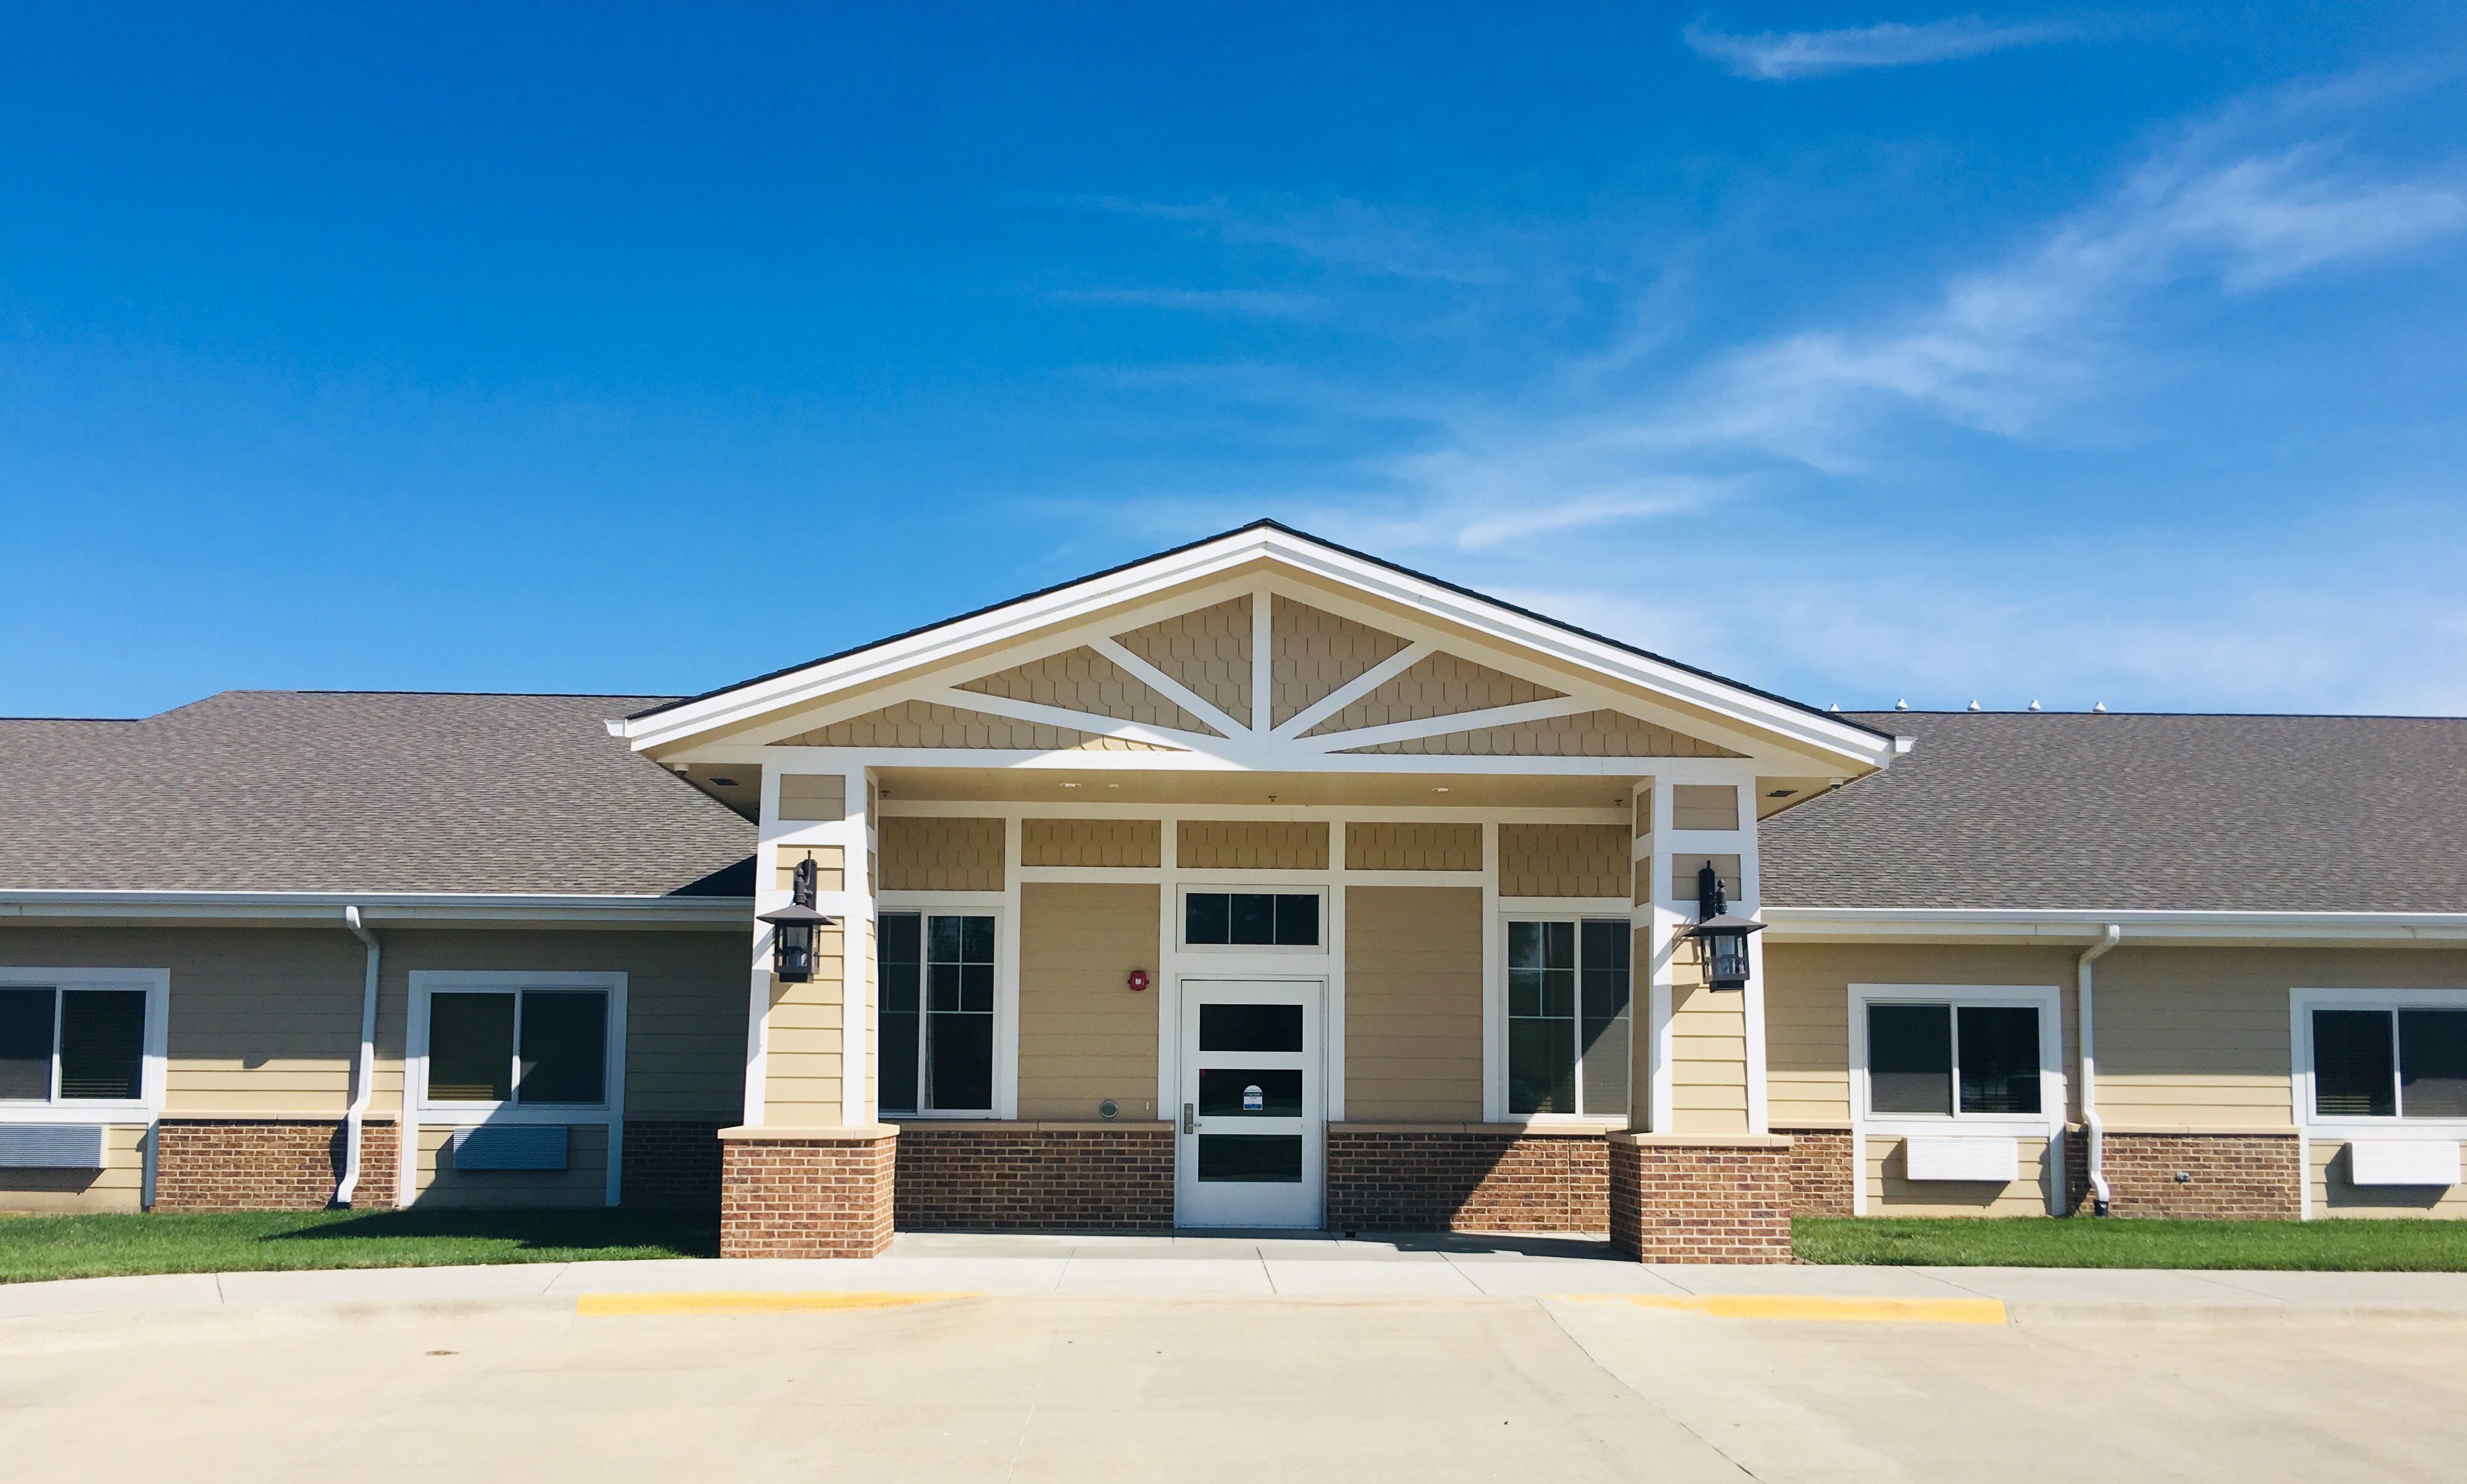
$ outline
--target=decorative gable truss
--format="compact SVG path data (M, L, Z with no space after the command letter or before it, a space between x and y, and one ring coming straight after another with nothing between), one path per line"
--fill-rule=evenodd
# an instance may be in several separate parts
M1684 758L1753 762L1760 774L1854 776L1888 762L1893 739L1264 522L1080 580L611 725L664 764L781 762L781 749L827 751L849 764L1297 772L1640 772L1610 759Z
M944 763L1318 772L1461 769L1472 759L1519 759L1536 771L1561 771L1577 759L1749 756L1757 739L1705 716L1682 717L1641 697L1538 666L1509 651L1334 593L1266 577L1230 594L1207 593L1111 616L1093 625L986 652L931 677L813 708L735 740L765 746L860 750L870 754L928 754Z

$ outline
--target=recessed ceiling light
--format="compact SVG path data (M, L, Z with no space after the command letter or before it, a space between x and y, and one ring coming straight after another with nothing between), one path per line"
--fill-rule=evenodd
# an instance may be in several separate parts
M1065 789L1077 789L1080 785L1075 782L1064 782L1059 785Z
M1435 786L1433 792L1440 794L1444 794L1452 792L1451 788L1446 786Z

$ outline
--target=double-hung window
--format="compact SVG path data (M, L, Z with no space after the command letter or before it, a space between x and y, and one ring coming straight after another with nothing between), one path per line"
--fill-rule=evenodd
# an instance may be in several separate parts
M2019 1117L2044 1114L2042 1007L2036 1004L1961 1002L1958 1001L1871 1001L1865 1005L1867 1104L1869 1116L1883 1118Z
M1630 926L1619 919L1568 919L1509 920L1507 926L1507 1104L1511 1115L1573 1115L1625 1118L1630 1109Z
M995 1000L995 919L990 915L928 911L882 911L875 926L880 984L878 1097L884 1113L990 1113L993 1110Z
M2313 1116L2324 1120L2377 1119L2467 1119L2467 1009L2399 1006L2367 1008L2314 1008L2310 1015Z
M432 1105L600 1107L607 1102L610 992L600 989L509 987L506 988L435 990L427 1001L426 1099Z
M13 984L0 985L0 1103L68 1105L91 1102L128 1103L143 1100L149 993L143 988L82 988L65 984Z

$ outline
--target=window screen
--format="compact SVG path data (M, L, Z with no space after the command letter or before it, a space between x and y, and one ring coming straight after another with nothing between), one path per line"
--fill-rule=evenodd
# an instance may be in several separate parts
M599 1104L604 1100L607 1044L607 995L600 991L525 990L520 995L518 1036L520 1068L515 1093L522 1104Z
M59 1025L60 1080L58 1096L63 1100L134 1100L141 1097L147 995L141 990L63 990L61 996Z
M1185 943L1192 945L1314 947L1321 943L1321 900L1317 893L1245 893L1194 891L1186 894Z
M1876 1113L1949 1115L1953 1111L1952 1014L1948 1005L1870 1004L1867 1013L1867 1048L1870 1112Z
M428 1095L432 1101L503 1102L511 1099L516 996L505 993L441 993L431 995L428 1064Z
M2385 1010L2358 1011L2319 1010L2312 1015L2316 1114L2322 1116L2390 1116L2396 1113L2391 1014Z
M48 1101L52 1090L51 1077L55 1024L56 990L46 987L0 989L0 1099Z
M1960 1112L1967 1113L2038 1113L2041 1110L2039 1012L2035 1007L1964 1005L1958 1010L1958 1057L1960 1073Z

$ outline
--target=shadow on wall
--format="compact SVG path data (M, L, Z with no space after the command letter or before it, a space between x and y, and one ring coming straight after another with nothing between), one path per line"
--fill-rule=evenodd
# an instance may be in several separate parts
M2325 1203L2332 1211L2363 1209L2413 1212L2431 1215L2452 1192L2449 1186L2358 1185L2353 1182L2352 1166L2353 1145L2342 1147L2328 1162L2325 1173Z
M656 1210L587 1209L442 1208L372 1212L264 1236L269 1243L306 1243L399 1239L426 1242L466 1240L511 1245L518 1249L539 1251L633 1248L645 1249L647 1255L718 1256L718 1213Z

